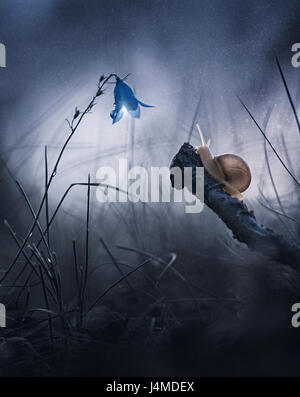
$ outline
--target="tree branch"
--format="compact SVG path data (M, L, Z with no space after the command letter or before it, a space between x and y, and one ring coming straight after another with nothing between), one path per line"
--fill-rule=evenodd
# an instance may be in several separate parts
M224 191L222 185L218 183L205 171L204 182L204 201L207 206L214 211L225 224L232 232L234 237L240 242L245 243L251 250L256 251L280 263L289 265L297 270L300 270L300 248L287 241L284 237L259 223L256 219L253 212L249 210L244 202L232 197ZM195 187L196 167L202 167L201 160L194 147L188 143L184 143L177 154L176 153L169 168L178 167L183 171L184 167L192 167L193 183L192 193L195 194ZM171 183L174 188L174 175L171 175ZM184 179L182 185L175 187L181 189L184 185Z

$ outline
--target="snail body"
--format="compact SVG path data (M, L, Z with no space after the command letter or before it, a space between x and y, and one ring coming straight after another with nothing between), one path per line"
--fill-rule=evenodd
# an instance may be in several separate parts
M249 167L245 161L241 157L234 154L225 154L214 157L204 139L203 134L198 124L196 125L200 134L202 146L196 150L199 155L204 168L216 181L224 185L224 190L233 197L243 200L243 196L241 193L245 191L249 186L251 182L251 172Z

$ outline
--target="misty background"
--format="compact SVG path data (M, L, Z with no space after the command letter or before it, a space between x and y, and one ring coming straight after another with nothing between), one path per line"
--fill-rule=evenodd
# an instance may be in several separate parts
M20 237L25 237L32 219L13 178L21 182L34 207L38 207L44 191L44 149L47 145L49 168L53 167L60 149L69 133L66 118L71 119L76 105L82 111L96 90L96 84L101 74L117 73L121 78L131 73L126 81L134 90L139 100L156 107L149 109L142 108L140 121L127 116L113 126L109 115L113 107L113 85L108 86L104 97L100 97L92 113L86 117L69 144L49 192L49 209L53 211L64 192L72 182L87 182L88 173L96 183L96 172L102 166L118 167L118 159L127 158L131 165L154 166L169 166L172 158L192 132L191 144L200 144L193 122L195 115L206 137L212 140L211 148L214 154L235 153L247 160L252 173L252 183L245 195L247 204L262 222L278 230L278 218L260 205L257 200L261 190L270 203L275 197L266 167L263 138L239 102L238 97L243 99L261 126L268 111L272 110L266 134L297 176L299 133L275 61L275 53L279 58L297 109L300 101L300 70L291 66L292 44L300 41L300 6L298 1L178 0L97 0L82 1L76 0L2 0L0 4L0 40L7 48L7 67L0 70L0 154L1 158L0 223L0 257L2 269L6 269L16 252L16 247L3 223L6 218ZM96 200L96 189L91 190L91 261L94 266L107 255L101 251L99 237L104 237L116 255L133 262L133 254L117 249L117 245L133 247L169 259L172 252L176 254L175 267L197 284L202 296L247 301L246 308L220 310L218 305L205 307L204 323L209 325L206 338L214 345L238 331L232 323L246 311L242 333L246 330L253 336L253 318L262 320L265 341L272 332L289 322L289 306L283 302L295 299L294 273L255 254L233 240L231 234L207 207L200 215L186 215L182 205L160 203L147 205L101 204ZM54 223L55 231L51 236L66 282L67 296L71 290L71 274L72 240L80 241L83 235L86 206L86 187L75 187L68 195ZM269 158L279 194L290 216L297 216L299 196L290 178L268 147ZM279 231L295 242L298 238L298 224L284 220ZM111 283L115 278L114 270L108 268L91 282L92 293L98 290L103 279ZM272 306L271 323L265 324L264 309L258 314L252 311L263 293L267 313ZM185 295L179 282L171 285L166 273L165 286L176 297ZM272 360L272 347L262 343L267 362L261 366L262 373ZM273 290L284 291L276 296L279 307L267 303ZM120 307L117 297L111 304ZM187 316L186 308L182 308L182 317ZM222 360L218 371L223 372ZM187 364L187 372L194 367ZM36 291L33 301L40 296Z

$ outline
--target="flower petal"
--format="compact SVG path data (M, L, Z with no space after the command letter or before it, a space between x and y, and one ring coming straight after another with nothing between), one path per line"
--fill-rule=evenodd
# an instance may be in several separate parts
M151 108L156 106L148 105L140 101L137 102L141 105L141 106Z
M128 112L132 117L136 118L140 118L140 107L138 106L136 110L128 110Z
M124 108L122 107L118 112L115 110L112 111L110 115L113 120L112 124L114 124L121 120L124 114Z
M135 96L132 90L127 84L122 81L118 81L116 85L117 89L117 97L116 99L121 102L124 107L129 111L133 110L133 111L137 110L138 106L138 101Z
M144 107L155 107L150 105L145 104L137 99L133 91L123 80L117 79L114 90L115 105L115 109L111 113L110 115L113 120L113 124L119 121L123 116L126 110L133 118L140 118L140 105Z

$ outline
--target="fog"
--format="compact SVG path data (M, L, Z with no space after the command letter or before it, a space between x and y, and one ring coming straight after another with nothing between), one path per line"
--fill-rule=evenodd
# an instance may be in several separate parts
M240 103L239 98L246 104L275 147L294 173L299 172L297 143L299 132L274 58L277 54L297 108L300 100L299 70L291 66L292 44L299 41L299 23L300 9L298 1L181 0L90 0L84 2L80 0L2 0L0 6L1 42L6 45L7 67L0 70L0 146L2 187L0 192L1 240L5 242L0 252L3 268L8 266L16 250L2 221L6 218L21 237L25 236L33 219L13 179L20 181L36 210L42 198L45 185L44 149L47 145L49 169L53 168L58 155L70 131L66 119L71 120L76 107L83 110L97 90L96 84L101 74L115 73L122 78L130 73L126 81L134 90L138 99L156 107L141 109L141 118L134 121L128 114L114 126L109 114L114 106L113 85L107 85L105 95L99 97L92 113L86 116L68 145L49 191L49 206L51 213L70 184L77 182L97 181L97 172L100 167L112 166L117 169L119 159L127 159L132 166L168 166L179 147L191 137L192 145L199 145L200 141L192 120L198 120L206 138L211 138L211 149L214 154L235 153L247 160L252 173L252 184L245 194L246 203L270 226L278 221L257 202L260 188L269 202L276 199L266 165L263 137ZM180 256L180 269L197 258L197 250L207 258L221 258L223 244L236 247L224 225L207 209L197 216L185 214L183 205L150 204L146 207L102 204L96 200L96 189L91 190L91 259L96 263L98 257L99 235L103 235L112 246L129 244L155 253L167 255L183 248L192 255ZM65 264L72 255L72 239L81 240L86 214L86 187L75 187L67 197L55 221L55 232L52 236L56 251L62 255ZM269 147L267 146L272 171L279 194L290 215L297 213L297 196L293 182ZM256 290L254 278L242 276L244 291L235 273L229 290L225 285L218 292L234 290L236 294ZM224 277L217 270L212 289L219 288L218 282ZM295 232L297 226L293 223L283 228L282 233ZM238 255L247 256L247 248L241 247ZM271 114L267 127L264 121L268 110ZM214 251L214 244L221 244L220 251ZM257 260L251 253L250 260Z
M141 142L135 149L138 155L166 165L180 144L187 139L199 97L201 101L197 118L206 134L212 138L214 153L237 151L247 159L258 178L261 153L252 149L263 141L237 100L237 95L242 97L258 120L262 120L268 106L287 102L274 61L274 52L281 56L291 79L291 92L298 76L290 63L292 38L296 39L296 2L253 2L242 3L238 1L152 1L150 7L148 2L116 1L90 1L85 4L79 1L57 1L29 2L25 8L20 1L2 1L1 6L2 40L7 48L7 68L1 70L1 151L6 160L26 181L34 179L38 186L41 178L39 165L45 144L49 149L49 155L54 158L68 131L65 119L71 115L76 105L81 109L92 94L100 74L114 72L122 77L131 72L128 83L132 85L141 99L155 105L155 109L143 109L142 116L135 126L136 140ZM112 162L112 157L104 159L102 155L113 148L117 153L113 159L126 154L124 147L128 141L129 119L112 126L109 113L113 106L112 86L72 141L58 177L69 183L75 175L86 178L87 170L92 174L102 162ZM286 139L291 141L296 136L294 122L283 126ZM198 143L197 134L194 130L192 142Z

